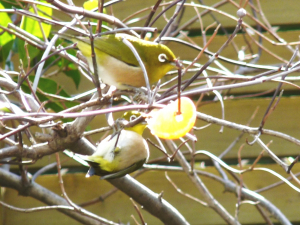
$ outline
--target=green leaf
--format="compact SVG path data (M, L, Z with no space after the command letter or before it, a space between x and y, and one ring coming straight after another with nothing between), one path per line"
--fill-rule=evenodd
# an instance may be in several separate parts
M79 72L77 67L72 63L71 63L63 58L56 64L60 67L64 74L72 79L77 89L78 89L81 80L81 76ZM75 54L75 51L74 52Z
M6 64L10 70L13 70L13 64L11 60L9 59L8 58L13 45L13 41L11 41L7 43L3 46L2 47L0 43L0 62L4 62L3 63L2 67L4 68ZM1 35L0 39L0 41L2 37Z
M25 7L27 3L19 2L21 1L16 2L15 0L6 0L4 1L0 1L3 3L1 3L4 7L6 9L14 9L12 8L20 9L24 9L24 7Z
M9 34L8 32L5 32L1 35L0 42L0 47L4 46L6 44L14 39L14 35ZM7 27L9 23L13 23L12 22L10 18L7 13L0 12L0 25L4 26L2 27ZM4 7L0 2L0 9L4 9ZM0 32L3 32L3 31L0 27Z
M70 95L64 90L54 81L50 79L44 78L40 78L40 80L38 86L40 89L46 93L55 94L64 97L70 97ZM62 111L63 109L63 108L59 102L58 100L56 104L56 102L51 102L46 104L46 106L50 108L56 112ZM71 107L77 105L77 103L71 102L67 102L67 101L63 103L68 107ZM41 101L45 101L48 100L48 97L38 93L38 95ZM33 76L29 79L33 81ZM59 89L59 93L58 91Z
M56 82L50 79L46 78L40 78L40 81L38 85L38 88L42 90L43 92L51 94L55 94L59 96L67 97L71 97L67 93L67 92L62 89ZM47 101L50 99L52 100L44 106L47 109L51 109L56 112L60 112L64 109L60 101L53 98L49 98L41 93L37 92L38 99L42 102ZM26 82L24 82L21 87L24 92L30 94L31 92ZM64 103L67 107L71 107L76 105L79 103L69 102L64 102ZM29 80L33 82L34 78L34 76L29 76ZM14 77L15 82L17 79L17 77Z
M6 62L6 60L9 54L12 47L15 36L8 33L9 32L2 31L4 30L0 28L0 33L2 32L4 33L0 35L0 62ZM0 25L4 26L2 27L7 27L9 23L11 23L12 22L8 14L3 12L0 12ZM4 9L5 8L0 2L0 9Z
M63 110L64 110L65 107L69 108L79 104L80 103L64 101L58 100L54 98L50 98L38 92L36 94L40 101L42 102L49 101L48 103L44 105L45 109L48 110L50 109L55 112L59 112ZM40 81L38 85L38 88L42 90L43 92L51 94L55 94L59 96L67 97L71 97L67 93L67 92L62 89L56 82L50 79L44 78L40 78ZM26 82L23 82L22 86L21 84L21 89L26 93L30 94L31 92ZM73 120L72 118L68 119L60 119L64 122L69 122ZM29 76L29 80L33 82L34 78L34 76ZM18 78L17 76L12 79L16 82L17 82ZM0 103L0 109L1 107L1 101ZM6 109L3 106L4 110Z
M57 83L55 81L45 78L41 78L38 86L42 91L52 94L56 94L58 87Z
M75 84L77 89L78 89L81 77L81 76L78 70L76 69L74 70L65 70L64 72L67 76L71 78Z
M22 60L24 68L25 66L26 68L28 64L27 60L27 57L25 49L25 41L18 38L16 38L16 44L15 42L17 49L18 54L19 52L19 58ZM31 62L41 51L37 48L28 44L27 46Z
M89 0L85 2L84 3L83 5L84 9L89 10L91 10L97 7L98 7L98 0Z
M38 21L32 19L28 17L23 16L21 23L21 28L35 36L39 38L43 39L43 35ZM38 10L37 14L42 17L48 18L51 19L52 13L52 8L46 6L40 5L36 5L36 6ZM41 22L42 27L46 37L50 37L49 36L51 29L52 26L48 24ZM32 7L28 10L33 13L34 13L34 9ZM47 2L45 1L39 1L45 3Z
M84 9L88 10L92 10L98 7L98 0L89 0L85 2L84 3L83 5ZM104 8L103 8L103 13L107 14L106 13L106 9Z
M84 3L83 5L84 9L85 9L90 11L98 7L98 0L89 0L85 2ZM90 21L97 23L97 20L95 19L91 19ZM97 31L96 30L96 26L94 27L93 28L93 32ZM106 10L104 7L103 12L105 14L106 14ZM107 22L103 22L102 20L102 24L107 25ZM102 32L107 30L103 29L102 28Z
M9 107L8 103L1 101L0 102L0 112L5 112L10 113L11 111L9 108Z

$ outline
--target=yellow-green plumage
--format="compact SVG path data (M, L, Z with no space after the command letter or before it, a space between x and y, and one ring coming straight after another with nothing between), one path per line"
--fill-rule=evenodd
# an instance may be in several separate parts
M113 34L94 38L94 48L95 50L99 77L107 84L116 86L119 89L127 89L131 87L138 87L145 86L145 81L143 72L136 58L128 46L127 46L122 42L122 38L127 39L134 46L145 66L150 84L157 82L160 79L170 70L176 68L174 61L176 58L172 51L165 45L143 40L127 34ZM87 59L90 68L93 69L91 54L90 38L86 37L73 37L72 41L78 43L78 47L82 53Z
M127 130L123 130L113 135L108 136L104 140L100 142L95 153L90 156L86 156L78 155L83 159L88 162L91 167L87 174L87 178L88 177L95 174L96 175L102 176L102 179L110 179L120 177L132 172L138 169L148 160L149 156L149 149L146 141L141 135L146 126L147 125L142 124L138 124L135 126ZM134 119L140 115L140 113L134 112L124 113L124 118L130 120Z
M139 123L132 127L130 127L124 128L129 131L133 131L141 135L142 135L147 125L147 123L145 122L141 122L143 123ZM131 121L141 116L142 114L140 112L136 111L128 111L130 112L125 112L122 117L124 119L128 121Z

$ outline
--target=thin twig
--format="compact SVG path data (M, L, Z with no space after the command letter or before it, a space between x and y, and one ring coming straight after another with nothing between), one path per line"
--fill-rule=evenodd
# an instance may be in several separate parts
M146 224L143 216L140 210L132 198L130 198L130 200L132 203L135 209L138 214L141 221L143 225L146 225L147 223Z
M171 184L175 189L177 192L190 199L201 204L203 206L209 207L208 206L208 204L206 202L202 201L199 199L191 195L184 192L179 188L176 185L171 179L168 175L166 171L165 172L165 176L166 178Z

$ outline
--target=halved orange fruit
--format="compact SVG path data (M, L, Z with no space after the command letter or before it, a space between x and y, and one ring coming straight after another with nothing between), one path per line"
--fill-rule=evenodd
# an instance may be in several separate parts
M167 105L163 108L159 110L154 110L149 114L150 118L147 118L148 126L152 134L156 135L161 138L166 139L177 139L183 136L191 130L195 123L196 119L196 108L193 102L190 98L184 97L179 98L181 99L180 115L178 112L178 99L175 101Z

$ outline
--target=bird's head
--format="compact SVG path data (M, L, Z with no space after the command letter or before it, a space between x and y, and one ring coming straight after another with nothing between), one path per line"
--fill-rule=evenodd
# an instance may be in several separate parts
M137 121L137 123L132 126L129 126L124 129L127 130L133 131L141 135L142 135L145 128L146 128L147 124L144 120L144 119L140 118L143 120L141 122ZM137 111L128 111L123 114L122 119L124 119L129 122L131 122L142 116L142 113Z
M150 44L145 55L148 59L146 61L149 63L145 66L147 67L148 75L150 83L154 83L161 79L165 74L171 70L176 69L178 68L176 64L176 60L177 60L173 52L166 46L162 44Z

